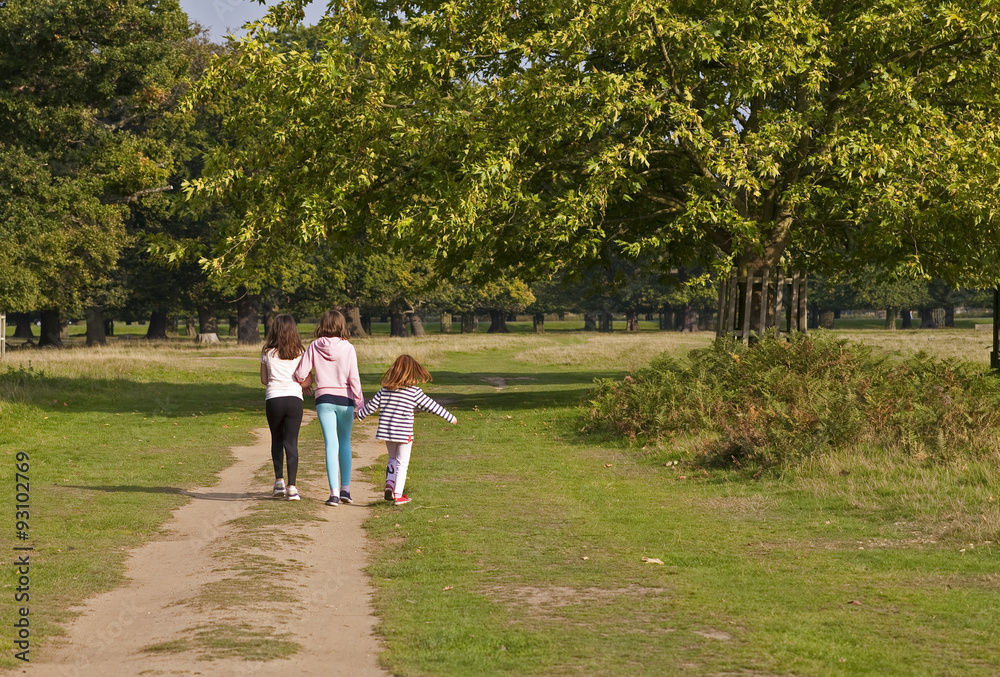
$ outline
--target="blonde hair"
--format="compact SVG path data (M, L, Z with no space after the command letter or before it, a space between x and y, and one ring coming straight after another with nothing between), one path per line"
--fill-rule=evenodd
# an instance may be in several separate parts
M337 337L346 340L350 338L350 334L345 317L339 310L327 310L320 319L315 330L315 335L317 338L326 337Z
M384 387L391 390L396 390L420 383L425 383L432 380L430 373L411 356L404 354L399 356L383 376L380 383Z

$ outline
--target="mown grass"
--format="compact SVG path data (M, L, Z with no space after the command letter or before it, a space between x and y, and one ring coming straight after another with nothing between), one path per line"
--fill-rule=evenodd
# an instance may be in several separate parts
M460 417L458 428L430 416L419 417L407 491L414 503L400 508L379 504L366 525L374 543L371 573L387 668L398 675L790 674L997 675L995 601L1000 583L996 571L997 463L959 459L937 467L887 456L877 449L849 455L830 452L790 471L752 479L742 472L691 468L680 447L644 448L584 436L579 406L596 377L622 376L625 367L666 349L680 355L708 335L647 334L601 336L553 332L542 337L474 335L357 342L366 392L371 392L388 361L404 350L427 362L435 379L426 389ZM32 545L41 565L32 579L32 628L40 644L69 619L66 608L97 591L119 583L125 551L153 535L186 488L207 484L228 459L227 447L248 442L247 430L264 425L255 349L170 342L147 349L13 353L28 372L0 378L0 454L31 451L33 487ZM163 651L203 650L210 655L253 656L254 628L201 628L181 645L149 648ZM254 513L239 525L245 540L223 556L235 558L281 519L309 519L286 510L280 515ZM200 600L208 609L243 603L222 587ZM282 638L281 651L295 651L295 637ZM1 623L10 628L10 605L3 605ZM373 468L371 481L381 483L381 468ZM251 572L233 577L253 584ZM10 486L11 463L1 474Z
M740 472L691 468L679 448L644 449L582 437L578 409L593 376L619 367L591 345L589 365L571 345L572 366L553 367L525 361L534 351L449 356L442 381L429 391L448 400L461 421L456 430L427 418L418 425L407 491L415 502L402 508L381 507L368 526L379 547L371 571L378 590L376 602L388 648L384 663L393 673L410 675L799 674L997 674L994 602L1000 583L994 564L1000 517L992 489L1000 479L994 458L931 467L873 451L860 458L829 454L790 472L753 479ZM488 385L495 378L506 379L502 391Z

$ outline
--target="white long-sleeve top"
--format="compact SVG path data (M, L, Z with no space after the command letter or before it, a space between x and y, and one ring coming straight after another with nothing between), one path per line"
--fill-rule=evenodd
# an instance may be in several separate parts
M398 442L411 442L413 438L414 413L417 409L437 415L454 424L457 418L423 392L420 387L414 385L396 390L392 390L382 387L357 413L359 421L381 408L376 436L378 440Z

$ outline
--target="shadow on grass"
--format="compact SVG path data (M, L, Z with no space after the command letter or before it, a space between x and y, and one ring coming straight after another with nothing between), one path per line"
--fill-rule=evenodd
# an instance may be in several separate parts
M513 411L546 408L571 407L581 404L587 393L593 387L595 379L621 376L623 372L609 371L561 372L474 372L434 371L432 383L423 386L434 399L457 411L470 410L474 407L485 410ZM363 383L377 382L382 373L366 372L363 376ZM467 392L449 389L459 387L488 389L484 392ZM374 386L365 388L368 397L374 393ZM443 386L449 388L439 390Z
M15 395L12 400L25 402L49 413L70 412L77 413L82 411L104 413L137 414L172 418L214 414L258 408L263 412L264 388L227 383L191 383L187 384L164 382L139 383L128 381L98 379L37 376L19 382L0 376L0 398L13 389Z
M261 501L270 501L274 500L269 492L248 493L244 492L227 493L221 492L204 492L190 491L174 487L123 485L118 486L110 485L91 486L81 485L58 485L69 488L90 491L99 491L109 493L143 493L180 495L200 500L221 501L244 501L248 500Z

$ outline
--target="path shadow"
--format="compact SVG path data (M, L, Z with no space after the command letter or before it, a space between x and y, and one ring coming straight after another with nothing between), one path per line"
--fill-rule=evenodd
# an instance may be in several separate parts
M115 486L111 485L97 486L73 485L57 485L59 486L83 490L108 492L109 493L142 493L171 494L185 496L200 500L221 501L275 500L269 491L256 493L244 492L236 492L232 493L204 491L204 492L186 490L175 487L154 487L131 485L123 485Z

